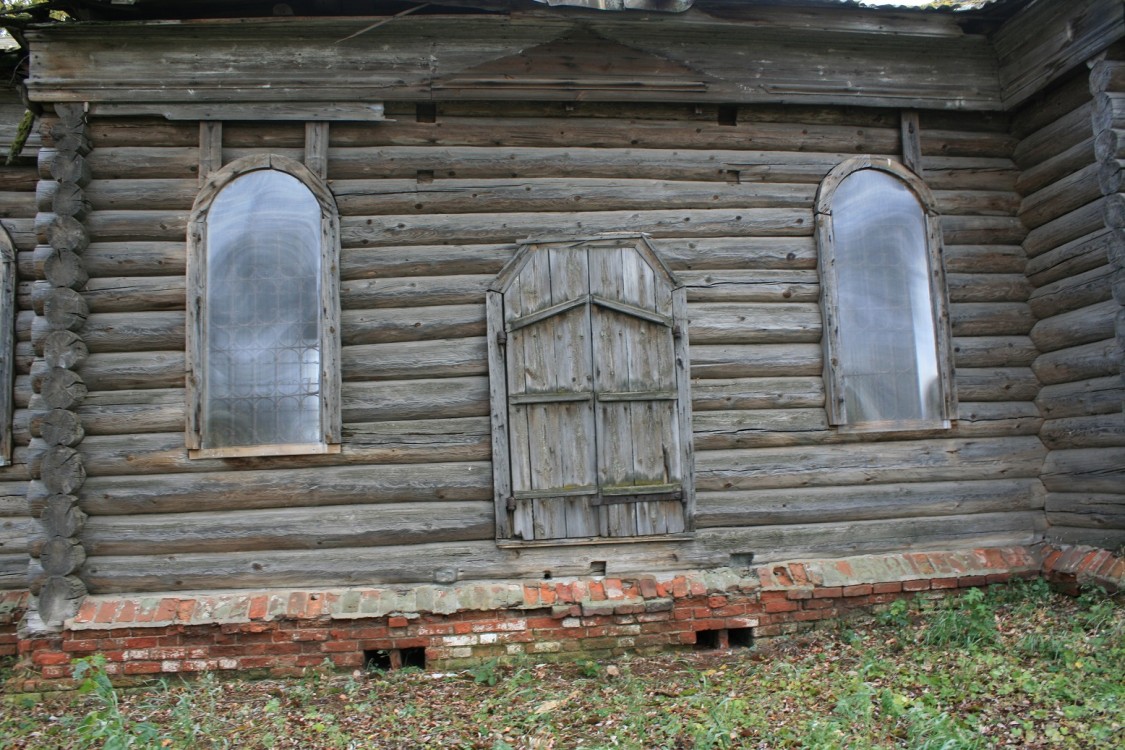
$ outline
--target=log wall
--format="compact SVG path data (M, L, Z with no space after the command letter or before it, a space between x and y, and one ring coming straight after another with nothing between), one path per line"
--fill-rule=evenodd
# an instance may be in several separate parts
M1015 154L1021 170L1021 217L1030 229L1025 247L1029 256L1028 277L1035 288L1029 300L1037 321L1030 335L1040 353L1033 366L1043 386L1037 401L1044 419L1040 435L1049 452L1044 468L1045 504L1051 539L1116 548L1125 541L1125 385L1121 379L1125 335L1125 218L1121 161L1125 154L1125 113L1119 105L1125 98L1125 65L1111 56L1043 94L1014 118L1014 133L1021 138Z
M436 106L387 103L388 123L331 124L326 169L340 208L344 445L339 456L188 460L184 446L184 232L202 161L198 122L92 117L82 220L91 240L84 252L87 357L73 367L89 393L75 408L86 434L81 446L86 476L77 497L85 515L83 579L93 592L418 581L646 571L901 548L1026 543L1041 531L1043 498L1035 358L1013 140L1001 115L921 112L921 167L942 211L960 406L952 430L875 435L841 434L826 425L812 206L819 179L851 153L902 154L898 111L817 107L464 103ZM694 541L499 550L494 541L483 291L523 238L622 230L650 232L657 250L688 287L698 507ZM40 352L50 331L36 311L43 266L32 241L20 247L19 405L53 377ZM306 136L303 123L223 123L222 162L266 151L302 159ZM25 428L19 435L28 473L41 471L48 447ZM38 197L44 234L60 197L57 180L44 172ZM32 579L41 582L45 537L31 539ZM35 516L49 505L48 494L32 482L27 499ZM16 424L33 424L40 415L30 410Z

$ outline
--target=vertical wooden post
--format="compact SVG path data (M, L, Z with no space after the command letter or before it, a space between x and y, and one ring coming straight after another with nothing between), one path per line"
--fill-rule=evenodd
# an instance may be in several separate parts
M328 156L329 122L307 122L305 133L305 153L304 164L321 179L327 179L328 171Z
M199 158L198 181L202 185L211 174L222 167L222 123L217 121L200 121L200 153Z
M919 113L915 111L903 110L901 114L901 132L903 163L913 172L921 178L923 174L922 157L920 142L919 125Z

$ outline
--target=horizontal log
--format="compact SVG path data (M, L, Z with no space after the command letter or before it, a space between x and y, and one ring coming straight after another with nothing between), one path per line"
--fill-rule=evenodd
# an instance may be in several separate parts
M213 512L272 508L332 506L339 505L483 501L492 500L492 470L488 462L368 466L340 466L328 471L321 468L244 469L231 471L229 460L219 471L187 475L89 477L79 496L82 509L92 517L157 513ZM239 460L238 465L254 466L254 460Z
M1113 338L1115 318L1122 307L1111 299L1090 306L1056 315L1039 321L1030 332L1030 337L1041 352L1050 352L1074 346Z
M1028 336L1007 336L985 337L974 336L953 338L953 350L956 366L973 368L1030 366L1038 355L1038 351Z
M91 279L82 291L92 313L142 312L184 310L186 297L184 277L179 276L153 276L149 277L105 277Z
M182 240L186 235L188 210L103 210L91 212L84 222L92 242L134 242L171 241Z
M77 368L77 372L90 390L183 388L185 367L184 352L180 351L162 351L102 353L93 354Z
M1063 545L1082 545L1096 547L1104 549L1115 550L1125 546L1125 530L1115 529L1095 529L1071 526L1051 525L1044 537L1047 542Z
M1119 494L1125 486L1125 446L1104 448L1082 448L1050 451L1043 465L1042 478L1046 489L1053 492L1105 493Z
M823 407L825 395L821 377L758 377L754 378L739 378L696 380L691 385L692 408L696 413L717 410L742 410L759 409Z
M1058 350L1041 355L1032 366L1035 374L1044 385L1081 381L1120 373L1122 353L1121 347L1114 340L1106 340L1089 343Z
M743 209L687 209L680 211L613 211L566 213L510 213L416 216L368 216L344 217L341 221L341 240L345 248L432 243L451 240L469 243L518 242L530 236L556 236L580 233L587 235L605 232L645 232L664 237L716 236L720 237L809 236L812 232L812 214L810 209L747 208ZM1019 240L1024 233L1018 221L992 217L952 217L950 229L966 225L957 235L994 238L986 241ZM150 229L128 236L123 224L118 239L165 239ZM99 239L105 238L91 226L91 234ZM98 217L111 212L97 212L90 217ZM173 217L164 220L172 227Z
M1035 401L1046 419L1054 419L1120 412L1125 398L1125 383L1118 374L1108 376L1044 386Z
M1100 164L1090 163L1082 168L1053 182L1026 196L1019 205L1019 217L1029 229L1033 229L1056 219L1102 196L1101 184L1099 180Z
M0 190L0 217L25 218L34 217L38 209L35 195L31 193Z
M719 552L739 551L752 554L755 564L814 557L858 555L911 549L915 551L961 549L1030 545L1041 539L1045 524L1041 510L972 514L926 518L740 527L702 530L697 534L697 545Z
M953 130L936 128L931 126L921 128L919 134L922 156L941 155L987 157L1009 156L1016 145L1016 140L1006 132L963 129ZM932 122L935 118L930 118L927 122Z
M1109 91L1125 91L1125 61L1109 59L1102 59L1092 64L1089 79L1090 92L1094 94Z
M1020 172L1009 158L976 158L933 156L926 156L924 161L925 181L933 190L955 190L966 189L1008 191L1014 190Z
M686 288L688 302L818 302L820 290L816 271L798 270L751 269L747 270L703 271L685 270L676 271L676 276Z
M14 554L0 554L0 591L5 591L26 589L28 584L28 560L26 552Z
M1125 92L1107 91L1093 94L1091 121L1094 132L1099 133L1106 130L1125 128Z
M944 255L945 268L949 274L1008 274L1023 273L1028 261L1022 247L1018 245L946 245Z
M1045 420L1040 436L1046 446L1052 450L1080 448L1100 448L1125 446L1125 413L1119 410L1115 413L1080 416ZM1125 496L1125 487L1121 493Z
M1046 223L1028 232L1023 245L1028 257L1033 258L1073 241L1087 236L1106 227L1104 216L1104 199L1099 198Z
M1125 494L1099 494L1056 492L1048 492L1045 497L1045 508L1048 522L1053 526L1057 525L1084 528L1107 529L1125 529Z
M887 482L955 481L976 479L1036 477L1046 451L1035 435L1008 438L946 439L907 441L900 443L872 443L737 450L699 451L696 457L696 483L699 491L762 489L775 487L840 486Z
M967 401L1029 401L1034 399L1039 390L1039 383L1031 367L1011 367L977 368L958 367L955 372L955 383L959 399Z
M1103 162L1125 158L1125 129L1108 129L1097 133L1094 140L1094 152L1097 160Z
M1104 265L1107 261L1111 247L1122 241L1114 233L1103 226L1086 235L1049 250L1027 261L1027 272L1029 280L1038 287L1060 280L1069 278Z
M342 391L342 412L344 422L390 421L397 420L426 419L438 413L446 417L468 417L483 416L489 413L489 397L487 376L393 381L363 382L345 382Z
M947 273L946 284L950 302L958 303L987 302L1023 302L1027 300L1032 288L1026 277L1021 273Z
M1 218L0 225L7 233L18 251L29 251L34 249L39 242L35 218Z
M86 320L81 335L91 353L153 351L184 349L185 316L183 312L161 312L153 311L140 313L106 313L90 315ZM32 322L31 339L36 346L52 330L45 318L37 318Z
M184 238L179 236L178 241L160 242L92 242L82 255L83 265L93 277L133 277L152 276L169 278L183 275L186 267L186 254Z
M1042 508L1044 492L1037 479L1012 479L908 484L900 483L847 487L808 487L768 490L754 490L699 493L697 497L697 528L783 524L827 523L1025 510Z
M1001 216L942 216L941 225L944 241L950 244L973 245L985 244L1000 245L1021 244L1028 231L1017 218Z
M166 145L158 146L115 146L97 147L86 157L93 177L100 180L135 179L197 179L199 159L198 131L195 135L196 145L191 147ZM150 138L149 143L157 142L155 131Z
M1095 138L1088 138L1060 153L1021 172L1015 184L1015 188L1019 194L1028 196L1047 187L1084 168L1103 159L1096 154Z
M343 346L482 336L486 331L483 297L478 305L450 305L430 307L411 307L394 309L344 310L341 320L341 342Z
M340 291L341 305L344 310L379 308L396 308L447 305L468 305L479 304L484 299L488 286L494 278L494 274L475 274L448 276L415 276L354 279L341 282Z
M742 208L802 208L812 205L817 184L741 181L712 178L708 181L630 179L575 177L563 178L488 178L464 179L443 177L423 182L413 179L334 180L332 190L341 214L345 216L577 211ZM979 205L1006 205L1005 200L986 193Z
M95 391L88 393L77 411L87 435L121 435L160 432L182 432L184 428L186 403L184 390L175 388L155 388L140 390Z
M196 123L189 123L170 121L159 118L145 117L123 118L93 118L88 127L88 131L98 150L121 145L132 145L155 141L173 146L198 148L198 127Z
M696 344L752 344L817 343L821 336L821 318L818 305L810 303L755 303L725 304L699 303L689 307L689 339Z
M494 539L494 508L490 501L470 502L436 502L353 507L341 506L282 509L224 511L218 524L214 514L205 512L95 517L90 519L80 538L90 555L142 555L296 549L313 550L340 548L442 543Z
M903 431L881 434L841 432L830 428L823 407L804 409L793 408L717 411L703 411L694 414L692 423L696 451L712 451L746 448L772 448L790 446L830 446L891 439L901 441L939 437L949 439L975 437L996 437L1037 434L1043 421L1032 402L999 403L973 403L961 402L957 419L951 428Z
M342 375L345 381L409 379L414 378L440 378L487 374L487 350L485 337L469 337L458 339L443 339L343 347L341 358Z
M1020 140L1012 154L1013 160L1022 169L1030 168L1045 161L1094 136L1091 121L1094 106L1087 96L1086 100L1073 109Z
M1032 328L1035 322L1028 305L1023 302L975 302L973 303L951 303L950 308L950 321L953 335L958 337L979 336L1013 336L1027 334Z
M131 174L128 179L96 179L84 187L84 195L93 210L100 211L127 210L157 210L190 211L199 192L199 183L194 174L181 179L157 178L139 178Z
M699 344L691 347L691 378L793 377L797 376L820 375L822 366L822 347L818 344L778 344L722 345Z
M1101 265L1091 269L1066 278L1051 282L1035 290L1028 299L1029 306L1037 318L1042 319L1084 308L1112 298L1110 279L1113 271L1109 265Z

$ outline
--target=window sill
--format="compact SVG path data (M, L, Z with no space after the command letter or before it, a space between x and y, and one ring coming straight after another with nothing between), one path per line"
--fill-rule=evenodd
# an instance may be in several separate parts
M552 539L534 540L500 539L495 540L498 548L505 549L517 549L551 547L567 547L652 542L670 542L689 541L695 538L694 532L682 532L684 533L623 537L590 537L570 539Z
M884 421L853 424L842 424L837 426L837 430L841 433L879 433L902 432L933 431L949 430L952 426L951 420L929 421L918 420L912 421L889 421Z
M293 444L246 446L236 446L220 448L188 449L188 459L229 458L312 455L337 454L341 452L341 444L321 444Z

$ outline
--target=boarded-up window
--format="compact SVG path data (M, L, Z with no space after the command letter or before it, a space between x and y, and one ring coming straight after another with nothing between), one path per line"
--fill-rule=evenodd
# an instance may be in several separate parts
M336 364L338 307L335 278L337 233L335 209L319 181L300 165L273 156L267 169L256 159L251 165L235 163L219 172L202 192L193 215L190 279L193 315L189 353L196 423L189 426L189 446L200 456L260 455L329 452L338 442L338 368Z
M686 334L682 331L683 291L641 235L568 242L527 243L500 276L489 295L490 368L494 429L494 465L499 539L527 541L649 536L680 533L689 529L692 492Z
M6 466L11 461L12 441L13 381L13 364L15 357L15 338L14 331L15 309L16 265L15 247L5 229L0 228L0 466Z
M927 189L916 176L892 160L860 157L842 163L825 178L818 199L818 228L823 312L825 323L825 377L831 423L862 430L897 430L948 427L954 402L939 224Z

